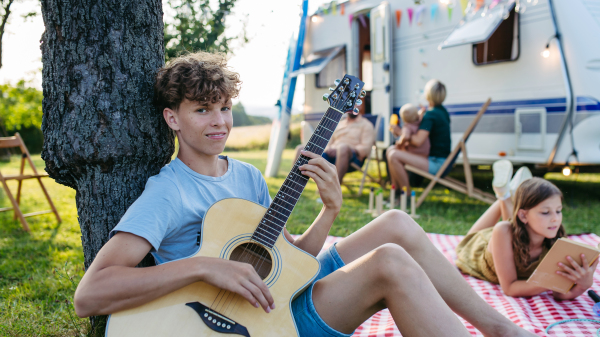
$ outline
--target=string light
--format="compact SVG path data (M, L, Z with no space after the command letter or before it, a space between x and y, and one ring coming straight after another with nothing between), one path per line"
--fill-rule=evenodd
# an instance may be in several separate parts
M548 45L541 54L544 58L548 58L550 55L550 51Z
M571 171L572 172L570 167L569 166L565 166L562 170L562 174L567 177L571 175Z

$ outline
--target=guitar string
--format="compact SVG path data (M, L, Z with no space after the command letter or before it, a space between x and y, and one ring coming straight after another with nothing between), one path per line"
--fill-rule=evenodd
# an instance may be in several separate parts
M259 259L261 262L260 266L257 269L255 265L254 266L255 270L259 271L262 266L262 265L266 259L265 260L264 252L265 252L268 254L268 250L267 252L263 247L263 252L261 252L261 259ZM336 129L335 128L339 122L339 120L340 119L336 118L332 120L335 123L335 127L332 129ZM297 165L304 156L300 156L296 162L297 163L293 166L299 167ZM324 119L329 119L331 120L328 116L327 118L327 113L326 113L323 118L323 122L326 123L326 120ZM285 222L282 227L279 231L280 231L280 235L283 235L283 230L285 226ZM342 107L346 105L348 101L348 98L346 98L343 103ZM237 307L237 303L233 306L232 311ZM325 144L319 144L326 146L326 145L329 141L328 139L325 143ZM315 143L319 143L317 138L315 137ZM308 180L307 180L302 188L302 190L304 189L305 185ZM333 135L333 130L331 135L328 138L330 139L332 135ZM346 87L345 86L342 90L342 91L345 90ZM334 110L340 112L340 111L334 108ZM290 210L290 216L293 209L293 207L291 212ZM311 143L310 139L309 141L309 145ZM285 188L285 181L283 185ZM290 175L288 175L288 178L290 178ZM290 179L290 180L296 182L292 179ZM324 150L324 148L320 148L323 150ZM300 196L299 194L298 199ZM349 94L348 97L350 97ZM321 125L321 123L318 124ZM272 217L275 218L275 216ZM279 236L278 234L277 238ZM277 239L278 238L274 239L277 240ZM226 306L229 307L229 306L230 305ZM287 178L286 181L288 180ZM313 137L310 138L313 138L314 136Z
M267 250L262 247L259 243L258 240L253 240L252 238L250 242L252 242L250 246L252 248L246 247L245 246L244 251L240 256L240 260L244 260L243 259L245 253L248 257L248 261L251 259L252 255L248 250L256 254L257 256L260 250L260 257L256 258L255 262L251 263L258 274L269 254ZM233 301L229 301L229 298L232 293L236 303L235 303L233 307L232 306L232 311L237 308L237 303L239 299L239 295L236 299L236 294L232 292L221 290L217 296L217 298L218 298L222 291L224 291L223 295L217 304L217 309L221 301L225 296L226 292L231 294L227 294L227 298L223 304L223 308L225 308L225 311L229 309L229 307ZM335 126L332 128L335 129L339 123L339 119L334 117L336 119L331 119L327 116L327 112L323 117L323 124L327 123L326 119L329 119L335 123ZM325 144L321 144L317 138L313 136L314 137L310 137L315 139L313 143L320 144L316 147L319 147L324 152L324 148L320 147L319 145L326 146L330 139L333 134L332 130L332 135L328 136L329 140L325 140ZM276 241L272 244L274 246L277 239L278 239L279 235L284 235L283 232L285 225L286 220L280 229L278 229L279 233L275 239L270 239ZM293 171L295 166L296 170L300 165L298 165L301 161L301 160L305 158L308 159L308 157L301 155L296 162L292 169ZM342 107L346 105L347 104L349 95L348 95L346 99L344 101L342 105ZM282 207L291 213L292 212L295 205L293 205L291 211L286 208L288 207ZM302 190L304 189L308 180L306 180L302 186ZM259 261L260 261L260 265L257 267L255 263ZM287 178L282 187L288 187L284 185L286 183L288 179ZM282 220L277 218L273 215L272 218L274 218L280 221ZM299 199L302 192L301 190L299 193L298 199ZM276 202L271 203L276 205L274 206L279 206ZM268 233L274 235L274 234L269 231L264 231ZM293 178L289 180L296 183L299 183L295 181L294 182ZM344 91L347 86L342 89L342 93ZM313 139L309 140L309 144L313 141L311 140ZM267 225L269 228L273 229L272 227ZM334 108L336 111L340 112L340 111ZM288 178L292 177L288 174ZM262 221L264 222L262 223L266 225L266 222ZM213 304L216 300L216 297L214 301L213 299ZM258 248L257 251L253 249ZM214 305L211 305L211 310L213 306ZM218 310L214 310L218 312L220 311ZM302 165L306 164L307 163L303 163ZM264 255L266 252L267 256ZM289 215L286 216L289 218ZM266 218L267 214L265 214ZM318 124L321 125L321 123ZM259 226L261 226L260 223ZM227 305L227 307L224 306Z
M333 124L328 126L335 126L331 129L335 129L339 123L341 116L335 116L334 119L330 119L327 115L328 110L323 117L323 124L327 124L326 118L332 120ZM332 134L329 136L327 140L323 139L325 140L324 144L319 144L325 147L321 148L323 152L327 144L331 138L333 136L333 131L331 131ZM302 191L299 192L299 194L298 199L299 199L308 181L308 178L304 183L302 187ZM314 143L320 143L320 142L315 136L319 137L316 131L315 132L311 138L315 137L315 139ZM342 110L345 105L346 105L348 101L348 97L350 97L350 93L348 95L344 100L342 106ZM302 157L306 157L308 159L307 162L309 161L308 157L302 155L297 159L295 166L300 161ZM282 231L280 235L284 235L283 233L285 226L285 222L284 222L282 227L280 231ZM295 203L290 212L290 216L294 207L295 209ZM341 91L343 92L346 88L348 86L345 86ZM334 108L336 111L340 112L340 111ZM311 143L311 140L309 140L309 143ZM264 259L262 262L264 263ZM261 266L262 268L262 264L261 262ZM335 105L335 102L334 104L331 105ZM318 124L321 125L321 123ZM285 182L284 185L285 187Z
M267 259L267 256L265 256L265 251L268 256L268 252L261 247L256 240L251 240L251 244L245 248L238 261L243 262L247 256L248 257L247 261L254 267L257 272L261 269L264 263ZM230 295L225 292L221 297L217 303L216 308L214 305L215 299L211 307L217 309L227 294L227 297L223 304L223 308L227 309L231 303L229 300ZM309 158L305 156L301 156L297 161L295 167L301 166L298 164L305 164ZM260 257L256 256L255 255L256 259L254 261L250 261L253 253L259 256L259 249L263 251L260 253ZM269 234L274 235L271 231L265 230L265 232ZM220 291L216 298L220 297L222 291ZM291 178L290 181L297 183L299 183ZM317 143L318 137L313 137ZM274 216L272 217L281 221L281 219L279 219ZM260 261L260 265L256 264ZM269 228L273 229L270 225ZM284 182L284 188L286 185ZM276 202L274 204L278 206ZM304 160L306 162L301 162ZM288 212L287 208L285 208ZM279 231L282 229L278 229ZM277 239L270 239L273 240Z
M257 272L261 269L264 263L267 258L264 254L265 252L264 248L261 247L256 240L251 240L251 245L245 247L245 251L241 255L238 261L243 262L246 257L251 257L252 256L251 252L255 253L255 256L259 254L256 248L263 250L260 254L260 257L256 257L256 259L251 263ZM230 295L228 293L227 298L223 304L223 309L224 307L226 312L231 304L229 300ZM303 158L299 158L294 166L299 166L298 163L302 163L302 159L307 160L308 158L304 156L301 156L307 158L305 159ZM225 296L225 292L217 304L215 308L217 310L222 300ZM264 231L269 234L274 234L270 231L266 230ZM260 265L256 265L258 261L261 261ZM237 304L237 302L232 309L233 310ZM210 307L214 306L215 299L212 306ZM268 226L269 228L273 229L272 227ZM284 181L284 187L286 185ZM277 205L276 201L274 204ZM218 296L222 293L220 292ZM250 258L248 258L249 262Z

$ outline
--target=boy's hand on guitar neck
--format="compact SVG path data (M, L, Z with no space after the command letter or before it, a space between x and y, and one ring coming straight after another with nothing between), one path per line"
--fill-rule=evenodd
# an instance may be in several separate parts
M202 280L207 283L219 288L239 294L257 308L260 306L268 313L275 308L274 300L268 288L256 272L251 264L216 258L208 258L204 257L205 261L203 262L202 269L203 275Z
M311 158L308 163L299 167L301 173L311 178L316 182L322 202L326 208L334 211L339 212L342 202L342 194L337 172L336 167L320 156L308 151L302 150L301 154L307 157Z

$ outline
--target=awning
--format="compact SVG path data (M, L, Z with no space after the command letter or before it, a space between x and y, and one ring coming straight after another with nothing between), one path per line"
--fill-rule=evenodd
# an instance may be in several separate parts
M515 7L515 0L508 0L507 2L503 2L490 9L485 6L475 13L467 14L465 17L446 39L445 41L438 46L438 49L442 49L467 44L474 44L483 42L489 39L499 26L504 19L508 17L510 11Z
M314 74L319 73L326 67L328 63L341 53L344 49L346 45L340 45L342 46L337 46L320 51L312 53L306 58L305 62L301 65L299 69L295 71L290 74L291 77L295 77L301 74Z

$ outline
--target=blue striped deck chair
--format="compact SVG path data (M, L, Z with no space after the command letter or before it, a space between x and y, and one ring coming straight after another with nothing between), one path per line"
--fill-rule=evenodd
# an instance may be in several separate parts
M470 135L487 109L491 102L491 98L488 98L476 115L469 126L464 133L459 141L436 174L434 175L410 165L405 165L405 170L431 180L428 185L420 195L416 205L417 209L421 205L433 187L438 183L452 189L484 202L491 204L496 201L496 197L489 193L480 190L474 187L471 169L466 148L466 143ZM447 176L452 169L461 151L462 154L465 182L460 181Z

